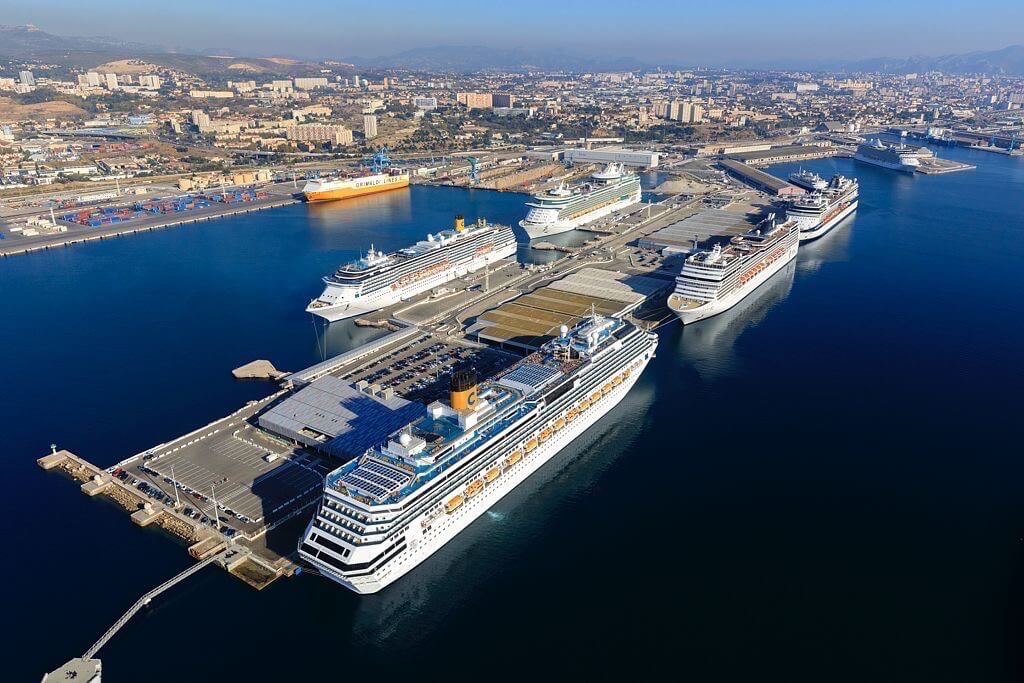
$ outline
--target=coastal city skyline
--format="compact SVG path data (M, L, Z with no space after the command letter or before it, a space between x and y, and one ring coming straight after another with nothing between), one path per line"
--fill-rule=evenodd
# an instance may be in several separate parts
M167 675L200 683L229 680L594 680L1006 682L1021 681L1023 466L1014 447L1024 374L1024 303L1015 284L1024 250L1024 48L1017 33L1024 8L1008 3L721 4L481 3L183 3L149 8L114 0L4 6L0 0L0 345L6 357L2 533L14 548L3 568L0 599L15 617L5 664L10 680L134 683Z

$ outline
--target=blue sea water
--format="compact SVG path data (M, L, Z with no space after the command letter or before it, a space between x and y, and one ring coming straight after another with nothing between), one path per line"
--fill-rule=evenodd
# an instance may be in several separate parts
M259 594L219 571L205 570L136 618L101 652L106 682L170 677L194 681L437 678L668 677L700 680L1013 681L1024 675L1019 646L1024 608L1024 478L1018 423L1022 411L1024 159L942 148L938 154L978 164L977 170L942 176L905 176L840 158L802 164L822 174L841 172L861 180L861 203L856 215L819 241L803 246L796 262L731 311L694 326L664 326L658 356L623 404L417 570L379 595L359 597L311 575L277 582ZM158 533L137 528L115 506L80 495L77 486L34 465L52 441L104 466L191 429L271 391L269 384L234 382L229 369L258 357L292 370L319 359L314 328L302 308L319 291L317 278L370 244L390 250L448 224L453 213L510 223L522 216L522 195L415 186L409 192L321 206L299 206L0 260L0 341L6 380L0 403L4 429L3 532L7 545L0 584L11 625L3 647L8 680L30 680L84 650L138 595L191 563L182 548ZM328 333L332 353L351 347L373 332L339 324ZM796 166L770 169L783 177Z

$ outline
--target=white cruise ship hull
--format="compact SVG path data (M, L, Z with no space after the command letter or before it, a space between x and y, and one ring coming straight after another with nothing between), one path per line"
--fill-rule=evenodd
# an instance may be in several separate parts
M519 221L519 226L525 230L530 239L534 239L567 232L636 203L642 199L639 191L634 195L570 220L560 220L548 223L530 223L525 220Z
M853 157L859 161L881 167L902 172L913 173L917 170L918 165L890 162L865 156L858 153Z
M576 418L505 471L495 481L486 485L480 493L468 499L451 514L443 514L431 522L430 528L417 539L409 541L404 549L376 571L359 577L345 576L318 562L317 568L325 576L358 593L365 594L378 592L403 576L451 540L619 403L635 383L649 362L649 358L643 360L622 383L600 398ZM409 530L419 529L426 516L422 515L409 522ZM306 538L314 528L315 518L306 530Z
M496 249L473 261L442 270L414 283L395 289L388 287L356 299L348 298L352 295L342 287L325 280L327 285L320 297L314 300L307 306L306 311L332 322L367 314L399 303L419 294L476 271L499 260L511 257L516 253L518 244L514 243L508 246Z
M805 229L801 226L799 238L799 242L806 242L814 240L824 235L841 222L856 210L858 204L858 200L854 200L851 204L843 209L830 219L821 222L815 225L809 226Z
M782 257L777 259L741 287L737 287L723 297L692 308L674 310L684 325L693 323L719 314L731 308L753 292L773 275L780 270L796 256L799 248L799 241L794 241Z

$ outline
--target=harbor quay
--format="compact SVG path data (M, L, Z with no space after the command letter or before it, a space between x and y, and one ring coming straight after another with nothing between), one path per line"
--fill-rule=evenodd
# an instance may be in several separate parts
M75 480L84 495L110 501L125 511L136 525L161 529L184 546L199 565L214 564L258 591L280 578L316 570L298 559L298 543L332 473L378 444L427 406L444 400L455 377L468 369L482 380L500 376L573 327L583 325L593 316L620 318L645 331L675 319L663 305L678 270L677 251L652 249L645 241L672 234L703 211L727 209L735 219L766 209L765 197L740 186L723 184L708 196L677 195L627 206L583 228L590 236L582 246L565 249L554 262L524 265L513 258L501 259L482 270L463 275L438 288L359 317L354 324L380 329L380 335L367 343L298 371L282 372L266 361L253 361L233 371L240 381L271 381L275 387L270 394L186 434L142 451L107 468L96 465L70 450L55 448L37 461L40 467ZM70 661L67 668L99 666L98 650L150 600L188 577L174 578L129 610L84 656ZM740 229L736 220L700 226L706 234L693 233L694 244L734 234Z

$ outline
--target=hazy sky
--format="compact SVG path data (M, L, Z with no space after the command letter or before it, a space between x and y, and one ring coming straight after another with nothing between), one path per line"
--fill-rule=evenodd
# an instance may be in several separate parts
M706 0L702 2L533 0L463 2L459 0L359 0L310 0L265 2L258 0L0 0L0 22L8 24L34 23L46 31L62 35L106 35L143 42L198 49L227 48L249 55L279 54L306 57L376 56L441 44L533 48L557 46L592 54L633 57L651 63L716 65L837 61L882 56L934 55L998 48L1024 41L1024 0L1009 1L835 0Z

